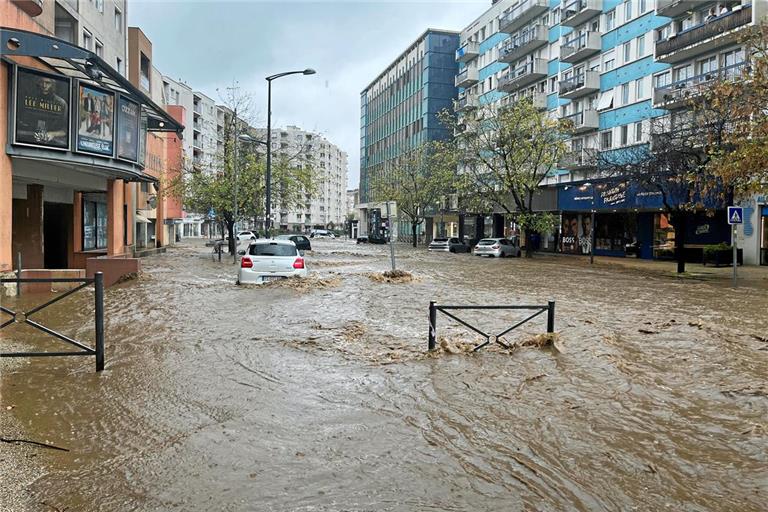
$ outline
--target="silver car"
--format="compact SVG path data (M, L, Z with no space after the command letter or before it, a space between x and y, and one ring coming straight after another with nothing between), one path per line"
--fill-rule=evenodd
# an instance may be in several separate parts
M478 256L505 257L510 256L517 257L521 257L521 250L519 244L518 237L511 238L513 239L499 238L489 238L481 239L474 248L474 254Z
M458 238L434 238L428 247L428 251L440 251L454 253L470 252L470 247L464 243Z
M238 273L237 284L262 284L269 281L293 277L307 277L308 271L304 258L300 254L294 242L287 240L263 239L252 242L242 256L241 263Z

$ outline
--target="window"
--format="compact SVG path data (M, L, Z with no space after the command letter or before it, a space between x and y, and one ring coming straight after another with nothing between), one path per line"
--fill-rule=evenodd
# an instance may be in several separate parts
M624 125L622 126L621 127L621 145L627 145L629 141L628 140L628 125Z
M611 130L600 133L600 147L602 150L611 149L612 147L612 132Z
M671 85L671 73L668 71L660 74L654 77L655 85L656 88L662 88Z
M615 9L606 13L606 31L609 31L614 29L615 27L616 15Z
M97 10L101 13L105 12L104 11L104 0L95 0L95 5Z
M107 247L107 205L105 201L101 200L91 200L83 199L83 249L88 250L103 249Z
M604 71L609 71L613 69L614 67L614 60L612 56L611 58L606 60L604 64Z
M609 109L613 107L614 92L611 88L611 90L607 91L601 93L597 103L597 110L600 111Z
M102 58L103 58L103 44L97 39L95 42L95 51L96 55Z
M701 60L697 64L697 68L698 74L702 75L706 75L717 71L717 56L711 56Z
M92 35L89 31L84 29L83 34L83 47L89 50L92 50L92 42L93 40Z
M636 38L636 54L637 58L642 58L645 54L645 35Z
M642 122L636 122L635 125L635 142L642 142Z
M631 0L627 0L624 5L624 7L625 21L631 19L632 17L632 5Z
M630 42L626 42L623 46L623 62L626 63L630 61L631 57L631 44Z
M118 33L122 33L123 31L123 15L121 10L117 8L115 8L114 13L115 25L115 29Z
M640 15L644 13L648 10L648 4L647 0L640 0L639 2L638 15Z
M635 96L636 100L640 100L643 99L644 95L644 84L643 80L645 80L641 78L636 80L635 81Z
M629 104L629 85L630 84L626 83L621 86L621 92L622 102L621 100L622 105L626 105Z
M673 70L673 81L678 82L686 80L693 75L692 66L691 64Z

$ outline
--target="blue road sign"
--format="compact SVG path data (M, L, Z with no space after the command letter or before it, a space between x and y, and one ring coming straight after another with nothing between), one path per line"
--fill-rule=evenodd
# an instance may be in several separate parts
M729 206L727 209L728 220L728 224L733 225L739 224L743 224L743 207L737 207Z

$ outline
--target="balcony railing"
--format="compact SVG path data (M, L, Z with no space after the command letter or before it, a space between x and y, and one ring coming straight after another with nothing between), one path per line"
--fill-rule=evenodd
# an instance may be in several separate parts
M700 2L700 0L656 0L656 14L665 17L674 18L686 12L694 9Z
M561 19L561 25L566 26L575 27L600 14L602 10L602 0L564 0L563 5Z
M734 80L742 77L745 71L749 71L747 62L741 62L728 66L672 83L668 85L656 88L654 92L654 105L659 107L672 108L676 106L684 106L689 102L708 90L715 81L726 80Z
M536 17L547 12L548 8L548 0L524 0L499 18L499 32L513 33Z
M456 102L456 110L458 111L465 110L477 107L478 100L476 95L472 94L465 93L462 95L460 95Z
M547 63L545 59L536 59L526 63L507 73L500 78L498 84L498 89L507 92L513 91L542 79L547 73Z
M572 131L576 133L597 129L599 126L599 116L597 110L586 110L564 117L562 119L570 122Z
M584 59L601 51L601 37L599 32L584 32L580 36L570 38L564 37L560 47L560 62L574 63Z
M524 55L534 51L548 43L545 26L535 25L526 30L521 32L507 40L504 45L500 48L498 61L506 63L515 61Z
M465 63L475 58L479 55L479 43L475 41L466 41L461 47L456 50L455 57L456 61Z
M591 148L579 148L566 153L561 157L558 163L559 168L567 170L573 170L594 167L597 165L597 160L598 150Z
M572 99L600 90L600 80L598 71L587 71L576 76L559 82L559 96L568 99Z
M681 32L665 40L661 40L656 43L655 50L656 59L668 55L687 47L696 45L708 40L722 35L742 26L750 24L752 20L752 6L747 6L721 15L714 19Z
M539 110L547 110L547 94L540 92L522 92L515 95L509 95L504 97L499 100L499 106L504 107L511 106L524 99L529 99L534 107Z
M467 87L474 84L478 82L478 72L477 68L473 67L466 67L456 76L455 83L456 87Z

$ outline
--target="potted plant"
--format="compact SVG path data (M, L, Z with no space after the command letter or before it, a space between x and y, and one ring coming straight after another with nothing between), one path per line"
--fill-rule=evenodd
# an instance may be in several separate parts
M729 265L733 265L733 249L731 245L722 242L718 244L705 245L703 251L703 265L711 264L715 266ZM743 264L743 249L737 249L737 264Z

